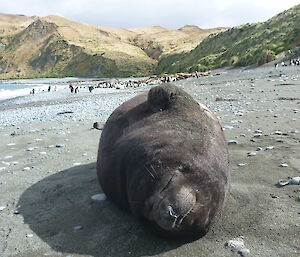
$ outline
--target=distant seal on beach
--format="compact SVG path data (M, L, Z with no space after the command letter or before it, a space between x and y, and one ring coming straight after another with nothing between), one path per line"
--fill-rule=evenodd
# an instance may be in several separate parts
M222 211L229 191L230 175L230 166L227 146L222 129L215 114L202 104L197 103L189 94L173 85L165 84L153 88L148 92L143 93L122 104L110 116L103 129L99 145L97 164L97 171L98 179L103 190L109 199L121 208L129 210L133 215L153 223L157 231L167 236L184 237L199 237L203 236Z

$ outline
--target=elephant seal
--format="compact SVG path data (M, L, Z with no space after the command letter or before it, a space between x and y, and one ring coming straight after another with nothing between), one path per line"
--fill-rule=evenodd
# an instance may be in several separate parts
M97 164L97 173L99 182L104 192L110 200L120 207L128 210L134 215L155 224L158 231L165 235L175 237L200 237L205 235L211 225L221 213L229 191L230 175L230 167L228 151L223 132L216 116L205 106L196 102L189 94L173 85L165 84L153 88L148 92L143 93L124 103L115 110L108 119L103 129L99 145Z

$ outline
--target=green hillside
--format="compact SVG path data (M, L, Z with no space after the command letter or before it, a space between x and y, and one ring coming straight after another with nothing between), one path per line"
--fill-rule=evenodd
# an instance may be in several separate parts
M161 58L156 69L155 73L159 74L165 72L172 73L182 71L196 71L194 70L204 71L226 66L238 66L261 65L280 57L289 50L296 49L300 44L300 4L290 9L281 13L265 22L252 24L247 24L229 29L223 32L210 36L205 39L193 50L187 53L175 54Z

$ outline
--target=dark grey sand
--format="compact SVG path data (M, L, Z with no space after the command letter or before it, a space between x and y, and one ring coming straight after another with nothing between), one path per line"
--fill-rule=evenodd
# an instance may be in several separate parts
M246 71L220 71L221 75L198 79L191 79L174 83L182 87L200 101L216 112L224 128L227 140L236 140L237 144L229 145L232 167L232 182L230 198L223 215L206 236L193 242L170 241L151 234L147 228L128 213L121 211L108 201L97 202L91 201L91 196L102 192L96 178L95 166L98 143L102 131L91 129L93 122L98 121L103 124L111 112L122 102L147 88L124 90L106 94L82 94L64 99L46 100L40 99L29 104L20 99L8 101L0 105L0 256L178 256L239 256L238 252L233 252L225 245L228 240L243 236L245 245L250 251L249 256L300 256L300 185L289 185L280 188L276 186L277 180L300 176L300 67L285 67L280 69L264 68ZM76 111L72 114L55 115L62 111ZM247 157L247 152L256 152L255 156ZM264 150L270 146L274 146L271 150ZM280 167L285 163L289 167Z

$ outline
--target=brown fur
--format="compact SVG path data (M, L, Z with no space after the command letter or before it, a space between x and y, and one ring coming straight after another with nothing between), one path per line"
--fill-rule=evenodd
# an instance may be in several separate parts
M163 232L171 236L200 236L205 234L212 223L222 210L229 190L230 172L229 158L227 148L222 129L215 115L203 105L197 103L192 97L182 90L172 85L168 84L152 88L150 91L137 96L126 102L116 109L109 118L105 125L100 139L97 164L97 172L99 181L104 192L110 200L119 206L130 211L136 216L153 222Z

